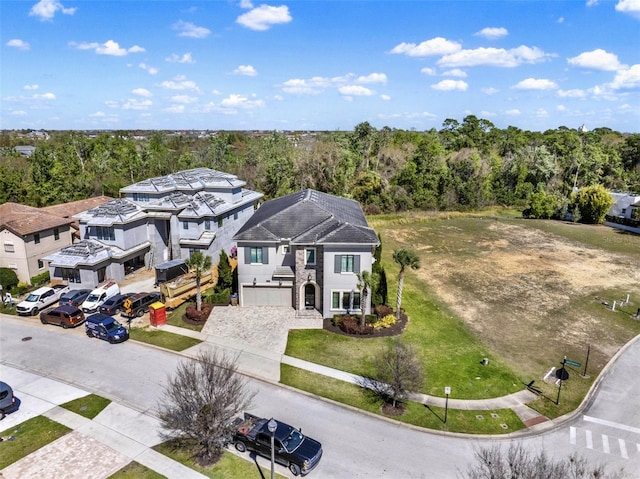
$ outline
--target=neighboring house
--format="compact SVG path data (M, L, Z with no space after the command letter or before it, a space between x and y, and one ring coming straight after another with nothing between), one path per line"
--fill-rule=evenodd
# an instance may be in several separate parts
M360 293L357 288L357 272L372 270L374 249L380 244L375 231L369 227L363 212L358 202L309 189L265 202L245 224L234 237L238 250L238 267L239 301L241 306L258 305L273 305L293 307L296 311L317 310L324 318L347 312L360 312ZM367 297L365 313L370 312L370 293Z
M614 201L614 204L607 213L608 216L613 217L629 219L640 219L640 195L636 195L627 193L617 193L609 192ZM640 228L624 224L611 221L605 221L605 225L615 228L640 234Z
M42 209L10 202L0 205L0 267L13 269L16 273L19 280L29 284L31 278L47 270L46 257L50 254L72 243L72 219L60 217L44 211Z
M149 268L172 259L187 259L194 250L199 250L216 262L222 249L229 252L234 244L232 238L239 229L251 216L262 194L244 188L246 183L233 175L205 168L198 168L142 181L120 189L122 197L75 215L82 240L72 246L49 256L51 277L69 280L84 287L93 287L105 279L123 280L126 275L144 266Z
M102 195L81 200L49 206L43 207L42 206L41 211L63 218L68 218L72 220L72 236L74 242L80 239L78 220L73 216L87 210L104 204L113 199L112 197Z
M26 146L15 146L14 149L17 152L22 156L25 157L30 157L35 151L36 147L32 146L24 145Z

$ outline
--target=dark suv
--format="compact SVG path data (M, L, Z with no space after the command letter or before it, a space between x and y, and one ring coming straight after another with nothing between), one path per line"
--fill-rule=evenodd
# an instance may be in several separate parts
M122 294L118 294L106 300L99 308L99 312L109 316L113 316L119 313L124 310L123 304L127 298L133 297L136 293L124 293Z
M65 293L60 297L59 304L63 305L70 304L68 305L78 306L84 302L91 292L91 290L87 289L75 289L77 290L72 290Z
M160 294L156 292L145 292L143 293L139 293L125 300L123 304L123 309L122 316L129 318L140 317L149 310L150 305L160 300Z

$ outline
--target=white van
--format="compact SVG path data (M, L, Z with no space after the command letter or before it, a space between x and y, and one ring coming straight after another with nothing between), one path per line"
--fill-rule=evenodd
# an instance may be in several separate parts
M95 288L82 304L81 308L84 313L92 313L97 311L100 305L109 298L120 293L119 285L114 281L109 281Z

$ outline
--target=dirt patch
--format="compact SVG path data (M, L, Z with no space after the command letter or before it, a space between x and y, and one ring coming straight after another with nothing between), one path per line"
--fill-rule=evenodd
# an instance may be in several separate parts
M640 306L640 266L638 259L610 253L602 249L589 247L556 235L522 225L496 221L469 232L444 224L429 231L434 239L430 247L416 248L423 266L412 273L431 286L432 290L487 344L515 367L531 373L554 363L558 354L582 354L589 343L595 347L597 366L601 367L624 343L614 322L629 318L606 314L604 304L594 312L583 306L585 302L595 302L598 291L621 290L629 293L631 298L629 308ZM396 238L401 242L420 244L414 237L415 231L404 229ZM574 225L575 228L594 228L586 225Z

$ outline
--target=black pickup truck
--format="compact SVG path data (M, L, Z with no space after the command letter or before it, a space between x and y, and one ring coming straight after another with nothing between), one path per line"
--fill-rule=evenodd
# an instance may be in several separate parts
M322 455L322 447L319 442L303 435L301 431L280 421L276 421L277 426L274 435L275 462L287 466L294 476L304 475L311 471L318 463ZM235 429L233 441L237 451L244 452L248 450L269 458L271 457L271 434L268 428L269 419L259 417L245 412L244 418L237 417L233 422Z

